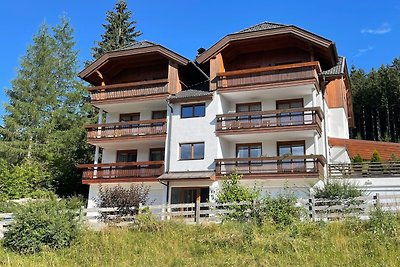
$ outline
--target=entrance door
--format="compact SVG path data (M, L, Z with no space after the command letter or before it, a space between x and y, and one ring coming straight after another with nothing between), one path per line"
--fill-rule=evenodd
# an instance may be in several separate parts
M173 187L171 191L171 204L188 203L195 203L198 198L200 199L200 202L207 202L209 197L209 189L208 187L186 188L177 187Z

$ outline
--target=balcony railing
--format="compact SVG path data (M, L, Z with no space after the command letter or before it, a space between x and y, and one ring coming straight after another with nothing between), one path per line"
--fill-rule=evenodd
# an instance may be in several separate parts
M318 73L322 72L318 62L306 62L304 63L287 64L275 66L256 68L225 72L221 73L217 73L217 89L226 88L265 84L281 83L312 79L318 82Z
M103 164L83 164L79 166L84 171L82 176L83 180L90 180L94 181L97 179L107 179L112 180L119 179L156 178L161 175L164 171L164 161L151 161L147 162L126 162Z
M282 177L282 178L294 176L299 177L314 177L318 178L323 176L323 167L326 161L324 157L320 155L306 155L302 156L272 157L242 158L236 158L216 159L216 175L227 175L234 172L244 175L255 175L264 178Z
M154 120L133 121L103 124L96 124L85 126L88 132L87 136L88 140L91 140L101 138L105 138L132 137L158 135L162 134L166 134L166 119L158 119Z
M242 129L276 129L279 127L292 127L315 126L318 131L321 132L321 123L323 118L323 114L320 108L316 107L317 108L301 108L280 110L266 111L245 112L217 115L216 132L228 132L230 131L235 132Z
M160 79L158 80L153 80L149 81L137 82L99 86L89 88L90 95L92 101L102 101L120 99L136 97L151 96L151 95L168 94L168 79Z
M328 174L330 178L353 178L376 177L400 177L400 161L392 161L383 163L377 162L350 163L330 164L328 166Z

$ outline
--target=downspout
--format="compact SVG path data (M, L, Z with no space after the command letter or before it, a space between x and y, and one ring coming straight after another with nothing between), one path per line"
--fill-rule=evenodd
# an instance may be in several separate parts
M171 139L172 119L173 112L173 108L168 100L167 99L167 104L170 110L169 116L167 124L167 142L165 158L165 173L169 173L170 167L170 155ZM170 202L169 201L169 197L170 191L169 181L168 181L165 183L161 181L159 181L162 185L166 186L167 191L166 194L166 203Z
M325 93L325 89L326 81L325 76L321 76L323 80L320 85L321 85L322 99L322 105L324 116L324 127L325 139L324 137L325 157L327 162L325 163L328 165L330 163L330 160L328 156L329 155L328 144L327 125L327 119L328 115L326 112ZM326 165L325 174L327 180L328 178L328 166L327 167Z

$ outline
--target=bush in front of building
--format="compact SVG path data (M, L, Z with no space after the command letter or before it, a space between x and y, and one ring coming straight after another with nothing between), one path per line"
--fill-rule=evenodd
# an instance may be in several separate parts
M149 200L149 194L150 186L138 185L132 185L128 188L124 188L119 185L112 187L104 186L99 186L99 197L95 200L98 207L103 208L116 208L115 212L102 213L99 219L107 222L111 221L115 221L115 222L123 220L123 217L136 215L138 213L139 205L142 204L148 204Z
M3 245L12 251L24 254L39 252L44 250L53 249L57 249L70 246L80 235L81 229L78 217L81 203L78 199L60 200L53 198L46 200L38 200L21 205L14 214L14 221L9 227L4 236Z

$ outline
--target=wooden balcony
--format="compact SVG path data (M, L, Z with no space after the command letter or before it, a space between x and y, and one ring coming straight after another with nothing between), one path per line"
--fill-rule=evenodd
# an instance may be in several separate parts
M321 155L306 155L302 156L272 157L244 158L236 158L216 159L216 175L219 176L228 175L234 172L243 175L243 178L254 178L277 179L302 178L319 178L323 177L323 168L326 162L325 158Z
M400 177L400 161L392 161L383 163L377 162L350 163L330 164L328 166L328 176L331 178L361 178L395 177Z
M150 120L134 121L113 123L101 124L96 124L84 126L88 131L87 135L87 139L89 143L94 143L101 142L109 140L122 139L155 139L165 139L166 133L166 127L167 123L166 119L158 119L154 120Z
M275 132L293 130L315 130L319 133L321 133L321 127L323 116L322 110L318 107L313 108L301 108L281 110L266 111L246 112L233 113L220 115L217 115L216 131L217 135L238 134L242 133L265 132Z
M123 162L119 163L99 164L83 164L78 166L83 170L82 180L83 184L100 183L114 183L119 182L142 181L142 182L149 181L155 181L164 171L164 161L151 161L147 162Z
M266 67L247 69L217 73L217 89L222 90L235 90L235 88L241 88L250 87L247 89L257 89L258 86L274 85L273 87L281 86L300 85L306 83L315 83L318 90L318 73L322 72L318 62L312 61L314 62L297 63Z
M156 80L138 82L126 83L92 87L88 89L90 93L91 99L92 104L100 103L104 103L117 102L132 99L142 100L145 98L158 98L163 97L168 95L168 79L160 79Z

